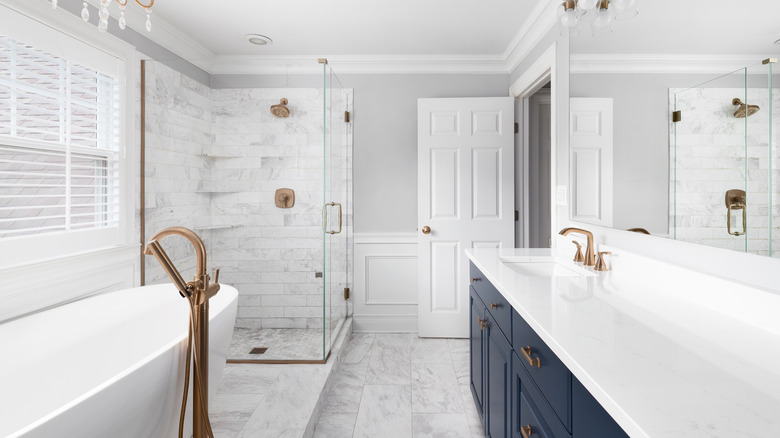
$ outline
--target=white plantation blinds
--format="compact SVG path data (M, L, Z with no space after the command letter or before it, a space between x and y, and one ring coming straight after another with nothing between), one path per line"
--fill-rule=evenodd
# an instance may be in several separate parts
M114 77L0 34L0 239L46 233L113 227L119 224L119 194L120 108L119 81Z

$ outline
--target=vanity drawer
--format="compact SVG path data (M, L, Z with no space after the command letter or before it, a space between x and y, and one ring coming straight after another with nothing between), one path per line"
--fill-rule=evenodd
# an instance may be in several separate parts
M513 378L511 406L512 412L512 421L510 438L527 438L527 426L531 426L531 438L537 437L560 438L571 438L571 434L559 420L552 408L536 386L521 363L521 358L514 352L512 366ZM525 434L522 427L526 427Z
M518 359L553 409L561 423L571 432L571 386L572 376L569 370L522 318L517 312L512 311L513 325L513 336L512 343Z
M509 339L512 333L511 328L513 310L507 301L500 293L472 262L470 265L470 274L471 284L486 306L489 313L494 319L496 323L507 339Z

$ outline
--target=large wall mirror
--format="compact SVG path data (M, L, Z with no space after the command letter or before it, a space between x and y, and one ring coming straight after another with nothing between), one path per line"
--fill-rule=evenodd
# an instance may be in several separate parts
M561 29L570 36L570 216L571 220L735 250L780 257L780 64L770 62L780 54L780 28L776 23L780 12L778 0L686 2L670 0L636 0L638 14L628 19L612 14L610 23L600 22L598 28L583 15L575 27ZM603 1L601 7L619 3Z

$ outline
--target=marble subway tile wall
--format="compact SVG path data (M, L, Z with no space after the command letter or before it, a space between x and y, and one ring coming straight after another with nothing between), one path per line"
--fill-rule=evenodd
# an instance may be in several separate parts
M210 224L211 195L199 191L208 163L204 155L211 148L213 141L212 126L213 118L211 92L210 88L158 62L148 60L146 67L146 166L145 232L147 240L157 232L169 226L182 226L194 229ZM187 281L194 276L195 260L191 245L183 238L171 235L162 242L164 249ZM152 284L170 281L154 257L145 257L146 283ZM208 247L208 238L201 233Z
M204 179L202 189L212 191L212 227L219 227L210 231L214 266L221 267L223 280L236 286L240 294L237 327L254 328L323 328L323 278L316 275L324 270L322 224L324 147L323 126L323 98L321 89L216 89L211 91L214 104L214 144L210 153L209 175ZM276 208L274 197L276 189L289 188L295 190L295 205L288 209ZM276 118L270 112L270 107L279 103L280 98L287 98L291 114L289 118ZM328 304L344 306L343 298ZM325 313L326 319L331 316L329 308Z
M740 88L697 88L689 90L670 90L670 105L673 109L676 92L678 108L683 110L682 121L676 124L676 140L674 130L675 126L671 126L670 183L670 229L674 231L677 239L722 248L768 255L770 234L769 223L770 213L769 178L770 174L769 119L769 91L765 88L748 88L747 101L752 105L758 105L763 109L746 119L737 119L733 115L736 108L730 104L735 96L745 100L745 90ZM727 231L727 211L725 203L725 192L730 189L741 189L747 191L748 231L746 236L730 236ZM732 229L742 229L742 219L740 211L732 215ZM777 221L777 210L771 213ZM779 103L775 97L775 106Z

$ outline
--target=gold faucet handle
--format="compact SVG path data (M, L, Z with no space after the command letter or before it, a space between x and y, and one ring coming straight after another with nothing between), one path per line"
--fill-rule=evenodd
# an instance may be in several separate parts
M608 271L604 258L605 255L610 255L613 253L606 251L602 252L598 252L597 263L596 261L595 268L593 268L597 271Z
M214 272L214 276L213 283L219 283L219 276L220 270L218 267Z
M585 260L582 252L581 245L580 243L575 240L571 241L576 245L577 249L573 260L574 262L581 263Z

